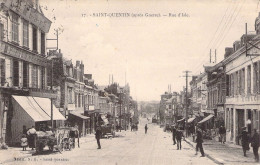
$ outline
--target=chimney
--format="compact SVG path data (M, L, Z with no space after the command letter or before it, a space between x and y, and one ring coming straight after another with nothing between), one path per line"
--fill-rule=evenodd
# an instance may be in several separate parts
M233 52L233 48L229 47L226 47L225 50L224 58L226 58L230 56Z

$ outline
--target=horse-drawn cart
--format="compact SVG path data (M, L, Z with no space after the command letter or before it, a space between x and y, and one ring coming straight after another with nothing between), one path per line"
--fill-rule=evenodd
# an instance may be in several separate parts
M60 127L62 128L57 128L54 132L56 133L54 133L51 131L39 131L37 132L36 141L36 154L38 154L42 153L45 148L48 147L49 149L49 151L56 151L54 150L61 152L64 150L70 150L73 148L75 148L75 140L77 137L78 147L79 147L79 130L73 127Z

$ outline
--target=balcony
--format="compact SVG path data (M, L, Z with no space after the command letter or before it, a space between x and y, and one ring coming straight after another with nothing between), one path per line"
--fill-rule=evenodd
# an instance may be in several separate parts
M230 97L226 97L226 104L260 104L260 95L258 94L252 94L248 95L237 95Z

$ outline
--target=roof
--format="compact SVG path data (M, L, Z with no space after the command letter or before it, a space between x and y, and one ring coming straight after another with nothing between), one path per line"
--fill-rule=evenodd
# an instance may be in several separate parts
M51 100L47 98L36 97L28 96L17 96L13 95L14 100L18 103L27 114L35 121L47 121L51 120ZM65 118L53 104L53 120L66 120Z

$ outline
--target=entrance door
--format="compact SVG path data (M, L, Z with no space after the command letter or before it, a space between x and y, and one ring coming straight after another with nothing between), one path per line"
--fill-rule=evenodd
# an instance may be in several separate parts
M240 135L242 133L242 129L244 126L244 110L242 109L236 109L237 115L237 119L236 132L237 132L236 136Z

